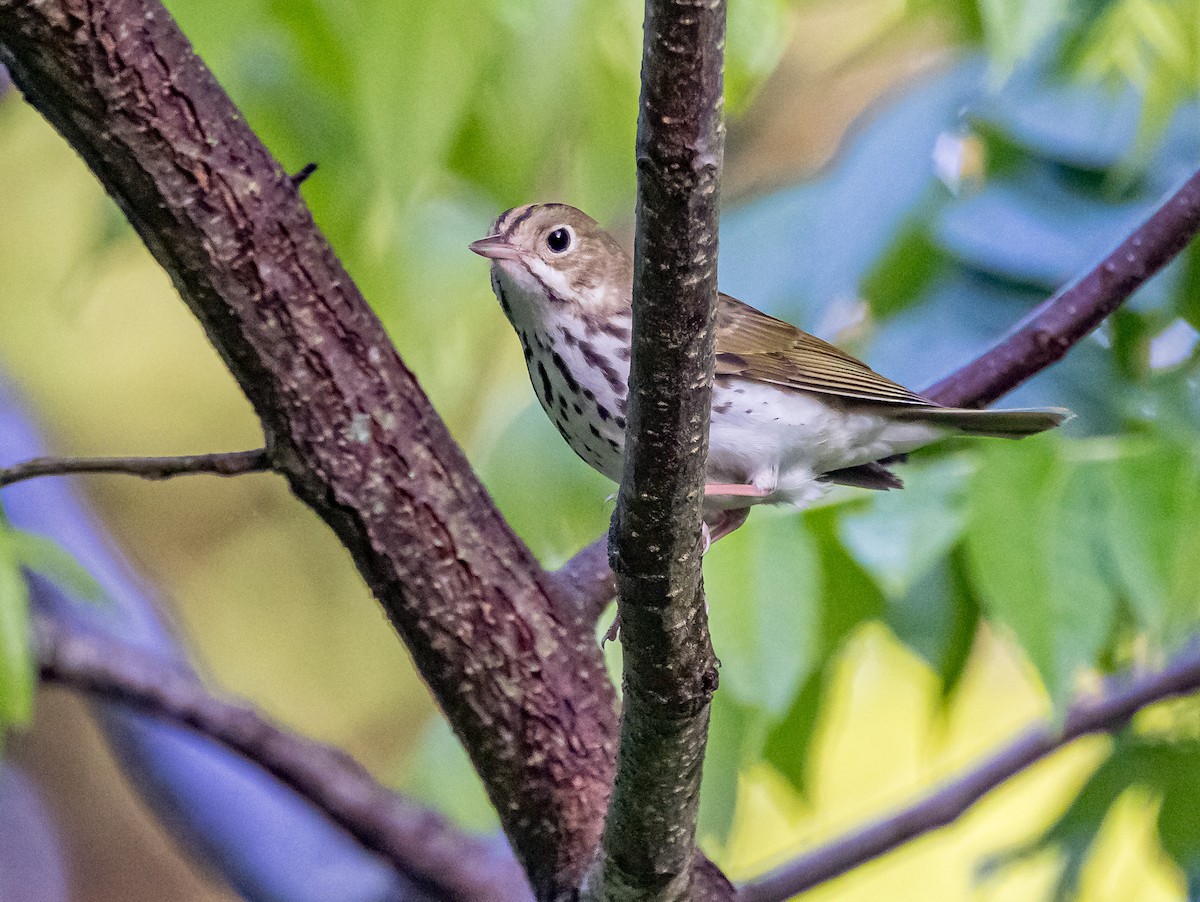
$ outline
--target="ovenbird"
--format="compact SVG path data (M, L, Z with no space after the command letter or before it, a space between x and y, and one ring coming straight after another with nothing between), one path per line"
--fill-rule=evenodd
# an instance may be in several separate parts
M712 541L740 526L752 505L764 503L805 506L837 483L875 489L901 488L902 482L885 466L886 460L952 434L1018 438L1055 427L1070 415L1062 408L983 410L944 407L891 381L836 347L722 293L716 311L716 344L704 518ZM544 410L578 457L615 482L621 480L631 340L632 263L625 251L595 221L574 207L551 203L513 208L497 218L488 236L471 244L469 249L491 261L491 283L497 299L520 339L533 388Z

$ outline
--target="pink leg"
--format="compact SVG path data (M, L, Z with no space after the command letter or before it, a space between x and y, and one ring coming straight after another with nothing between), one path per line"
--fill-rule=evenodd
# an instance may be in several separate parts
M601 641L601 648L608 642L617 640L620 634L620 616L618 611L612 623Z
M705 484L705 494L715 496L750 497L765 497L771 493L767 490L752 485L738 484L730 484L709 483Z

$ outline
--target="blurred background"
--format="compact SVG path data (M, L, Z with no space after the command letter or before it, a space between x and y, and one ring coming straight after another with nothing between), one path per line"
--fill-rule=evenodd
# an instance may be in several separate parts
M1200 598L1200 494L1196 450L1200 251L1190 251L1059 366L1019 390L1006 403L1068 405L1078 416L1059 434L1011 443L953 443L913 457L902 494L846 490L809 513L760 512L705 559L712 629L722 669L702 806L703 847L738 880L920 795L1119 668L1155 666L1190 635ZM729 25L728 114L720 265L724 290L858 353L882 373L919 389L972 358L1041 300L1092 264L1200 163L1200 1L1173 0L732 0ZM557 566L607 528L613 487L576 459L534 403L517 344L489 290L486 264L465 250L504 208L538 199L571 202L631 241L641 4L632 0L386 0L174 0L166 5L260 135L288 170L320 164L302 190L319 222L514 527L548 566ZM114 538L161 597L207 678L299 732L347 749L383 781L427 800L472 829L493 829L494 816L401 646L334 537L270 475L148 483L120 476L80 482ZM170 284L74 153L12 89L0 98L0 358L56 454L186 454L256 447L262 440L252 412ZM1146 747L1190 750L1197 739L1188 704L1143 716L1126 735L1081 741L992 794L958 823L811 893L813 899L1182 899L1196 879L1200 828L1180 811L1198 810L1200 778ZM81 900L231 900L232 892L190 862L140 806L77 700L50 688L3 750L29 774L67 851L69 898Z

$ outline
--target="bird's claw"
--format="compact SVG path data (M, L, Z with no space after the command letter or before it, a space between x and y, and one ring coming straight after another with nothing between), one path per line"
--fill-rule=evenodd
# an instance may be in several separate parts
M601 642L601 648L608 642L614 641L618 639L620 635L620 628L621 620L619 610Z

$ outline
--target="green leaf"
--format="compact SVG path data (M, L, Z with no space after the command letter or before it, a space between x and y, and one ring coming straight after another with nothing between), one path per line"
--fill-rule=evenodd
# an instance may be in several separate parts
M965 525L965 486L974 466L970 458L961 455L908 464L903 468L904 490L873 493L864 506L839 517L838 533L845 547L875 580L890 600L901 599L956 544Z
M960 568L950 556L941 560L900 598L889 601L886 622L896 638L924 659L940 675L943 700L952 693L966 665L980 620L979 605L967 582L958 572Z
M886 604L882 592L866 572L850 555L837 539L837 519L840 513L836 507L822 507L807 511L804 518L816 543L823 576L823 589L821 595L819 626L821 664L838 651L847 637L864 621L883 618L886 613Z
M876 317L885 318L900 311L921 299L937 276L948 263L945 256L929 234L929 222L932 204L923 204L901 228L891 244L863 279L861 288L863 297L869 302L872 312Z
M356 118L363 131L364 145L374 170L382 178L378 188L396 201L398 215L440 174L481 84L486 64L498 50L493 16L473 4L431 4L418 0L366 0L345 9L353 14L343 33L355 36L349 55L354 67Z
M7 725L28 723L32 710L35 677L30 635L28 589L12 539L15 534L0 521L0 734Z
M998 84L1005 81L1019 62L1029 56L1043 39L1064 20L1069 0L979 0L979 9L983 24L985 41L992 61L993 77Z
M1063 859L1054 894L1056 901L1076 897L1084 864L1094 846L1106 817L1119 798L1131 789L1139 786L1160 803L1156 824L1163 849L1185 871L1190 893L1200 882L1200 821L1195 814L1200 801L1200 743L1193 739L1175 741L1153 736L1142 736L1127 731L1118 737L1109 756L1087 781L1063 814L1034 841L995 856L983 865L984 872L1006 866L1049 849L1057 851Z
M728 10L726 67L724 84L726 105L730 115L735 116L745 107L765 77L774 70L791 36L789 21L790 3L785 0L747 0L730 5Z
M1109 482L1105 475L1110 460L1084 460L1084 449L1109 447L1103 443L1065 445L1048 436L1015 444L992 443L982 450L981 465L970 493L971 516L967 536L968 561L985 609L1011 628L1059 707L1069 697L1075 674L1081 667L1093 666L1107 645L1117 615L1119 599L1111 585L1113 573L1109 561ZM1079 463L1063 456L1068 450L1082 459Z
M838 507L828 506L806 511L803 519L815 544L822 579L815 635L814 661L780 721L768 732L763 755L801 794L806 793L807 765L830 663L848 638L863 621L882 618L887 611L882 593L866 572L846 551L837 538Z
M514 529L548 566L556 566L567 559L581 547L603 534L608 527L613 508L610 498L616 491L615 486L580 460L569 448L537 404L533 403L524 408L501 433L490 452L477 465L489 492ZM536 461L536 473L530 470L530 461Z
M823 538L815 542L810 527L814 517L758 509L744 527L714 546L705 561L705 577L713 635L722 664L721 687L714 703L712 736L705 771L702 831L719 841L726 836L735 807L738 771L762 754L802 792L807 757L824 680L819 670L831 649L841 646L841 635L825 636L825 629L849 632L853 625L840 617L879 612L878 590L841 551L857 580L836 576L832 596L818 545L820 540L837 545L828 516L816 515ZM864 599L857 603L836 593L864 589ZM839 617L826 616L835 608Z
M952 548L958 543L966 524L966 483L974 469L975 458L961 455L919 460L900 469L906 484L904 491L872 494L866 505L847 510L839 519L838 530L844 546L881 587L887 600L886 621L898 638L927 660L943 677L943 693L949 693L958 679L972 645L979 616L978 604L948 558Z
M826 681L824 668L809 677L794 698L788 711L780 722L768 733L763 749L763 757L778 770L801 795L807 794L808 762L816 732L821 702Z
M1054 622L1057 663L1063 679L1069 681L1076 670L1093 664L1106 646L1117 615L1119 599L1114 589L1115 576L1107 552L1108 534L1106 513L1110 502L1104 476L1108 462L1099 462L1066 468L1056 496L1047 499L1045 560L1049 579L1049 602Z
M1111 343L1113 360L1120 374L1131 381L1138 382L1145 380L1148 374L1150 365L1150 348L1153 331L1151 318L1126 308L1117 310L1106 322L1108 333Z
M1172 762L1166 777L1156 826L1163 849L1178 865L1185 874L1189 890L1189 899L1196 899L1200 881L1200 819L1196 815L1200 800L1200 790L1197 786L1196 769L1200 764L1200 752L1194 746L1179 756L1180 760Z
M818 610L821 588L821 565L803 519L793 511L781 512L762 509L754 511L747 524L713 547L705 559L705 582L717 655L722 660L721 687L742 703L782 717L803 680L814 667L818 640Z
M1073 43L1064 62L1078 74L1098 81L1127 83L1139 89L1143 97L1141 130L1134 153L1141 162L1147 161L1175 109L1195 91L1200 80L1197 62L1200 26L1192 0L1125 0L1103 4L1097 14L1086 18L1082 37Z
M704 762L698 830L703 841L721 844L727 840L736 808L739 774L747 764L758 760L763 746L767 716L760 710L740 704L732 693L718 690L713 699L708 746Z
M1153 638L1160 643L1179 635L1178 631L1194 625L1200 610L1200 557L1197 553L1197 523L1200 516L1200 479L1195 458L1181 447L1160 442L1143 445L1118 459L1108 471L1110 493L1113 501L1108 522L1108 552L1122 584L1143 623L1149 627Z
M107 600L104 591L92 575L72 555L51 539L32 533L13 529L8 535L11 552L20 566L49 579L79 600L98 602Z
M1010 628L1048 685L1062 689L1062 677L1056 665L1055 630L1044 544L1046 533L1046 496L1059 472L1053 446L1048 441L1033 439L1014 444L996 442L981 447L981 462L970 490L969 517L966 548L975 584L979 587L985 610L997 617Z
M490 51L450 158L452 170L485 190L503 207L551 196L567 199L605 222L615 213L628 217L635 176L632 148L636 128L642 4L636 1L563 3L550 0L493 3L495 12L485 31ZM443 7L434 4L429 14L438 14Z
M353 77L354 67L350 45L354 37L338 27L336 20L330 15L321 0L266 0L265 9L269 16L285 28L295 43L304 69L315 79L343 97L348 96L354 89Z
M957 687L964 673L973 648L981 619L981 605L967 575L967 566L963 550L961 545L950 558L949 567L953 588L951 595L953 606L949 625L946 629L939 664L943 696L948 697Z
M1106 814L1119 797L1129 786L1133 775L1115 764L1117 756L1110 756L1088 780L1068 808L1042 835L1031 842L991 857L981 863L981 873L986 874L1029 858L1047 849L1054 849L1061 857L1060 870L1053 896L1055 902L1074 897L1087 855L1095 842Z
M1200 330L1200 242L1192 241L1181 254L1185 272L1180 281L1180 297L1178 305L1180 315L1194 328Z

